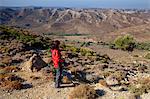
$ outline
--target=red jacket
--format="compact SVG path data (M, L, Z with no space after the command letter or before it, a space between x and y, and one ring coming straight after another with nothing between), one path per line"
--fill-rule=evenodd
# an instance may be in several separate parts
M61 62L61 54L59 50L57 49L53 49L52 51L51 49L52 56L52 60L55 68L58 68L59 66L59 62Z

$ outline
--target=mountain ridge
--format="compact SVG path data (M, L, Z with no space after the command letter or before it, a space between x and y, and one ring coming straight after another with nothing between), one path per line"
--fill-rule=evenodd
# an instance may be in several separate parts
M120 9L122 10L116 9L85 9L65 8L47 8L37 7L10 8L5 8L5 7L0 9L0 16L1 14L0 20L1 24L9 25L24 28L30 29L38 33L36 34L47 33L55 32L72 33L85 33L90 34L88 33L95 34L101 34L105 33L112 32L115 30L121 29L133 26L141 25L150 23L150 11L148 10L125 9L127 10Z

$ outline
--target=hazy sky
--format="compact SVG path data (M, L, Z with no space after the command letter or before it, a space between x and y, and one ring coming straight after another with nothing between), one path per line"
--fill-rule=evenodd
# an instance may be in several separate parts
M0 6L38 6L55 7L77 7L90 8L88 7L93 8L149 8L150 10L150 0L0 0Z

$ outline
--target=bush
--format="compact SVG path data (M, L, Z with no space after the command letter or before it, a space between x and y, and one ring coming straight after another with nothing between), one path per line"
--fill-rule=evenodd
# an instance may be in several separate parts
M121 71L117 71L112 74L113 75L117 78L117 79L119 82L125 78L126 77L126 73Z
M80 52L82 56L93 56L95 52L94 52L89 49L84 48L80 48Z
M14 89L18 90L22 88L22 82L23 82L25 81L21 78L17 76L10 74L0 74L0 87L5 90L14 90Z
M14 90L14 89L18 90L22 88L22 86L21 82L15 81L4 81L1 85L2 88L6 90Z
M135 45L136 49L142 50L146 50L150 51L150 42L144 42L140 43L136 43Z
M148 93L150 89L150 78L148 77L143 78L137 79L136 83L132 84L129 85L129 91L135 94L136 95L141 95L145 93Z
M150 53L149 53L145 55L146 60L147 59L150 59Z
M75 86L74 91L73 89L69 95L69 99L95 99L96 97L96 92L93 87L92 87L88 85L80 85L76 87Z
M81 42L81 47L83 47L86 43L84 41L82 44Z
M81 47L85 46L86 47L90 46L93 42L83 42L81 45Z
M132 36L128 35L123 36L118 37L114 40L114 44L116 48L124 50L133 51L133 49L135 46L135 42Z
M0 31L2 31L2 33L0 39L5 40L5 39L8 40L12 40L16 39L22 42L23 43L24 43L30 46L30 47L43 48L48 48L50 44L48 43L51 43L47 41L50 41L45 38L40 36L34 35L30 35L29 32L20 30L20 29L15 28L11 27L7 27L7 26L0 25Z

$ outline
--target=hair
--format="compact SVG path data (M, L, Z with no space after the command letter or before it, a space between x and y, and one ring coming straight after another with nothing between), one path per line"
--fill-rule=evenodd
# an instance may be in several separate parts
M51 49L59 49L60 41L56 40L57 41L53 41L51 47Z

